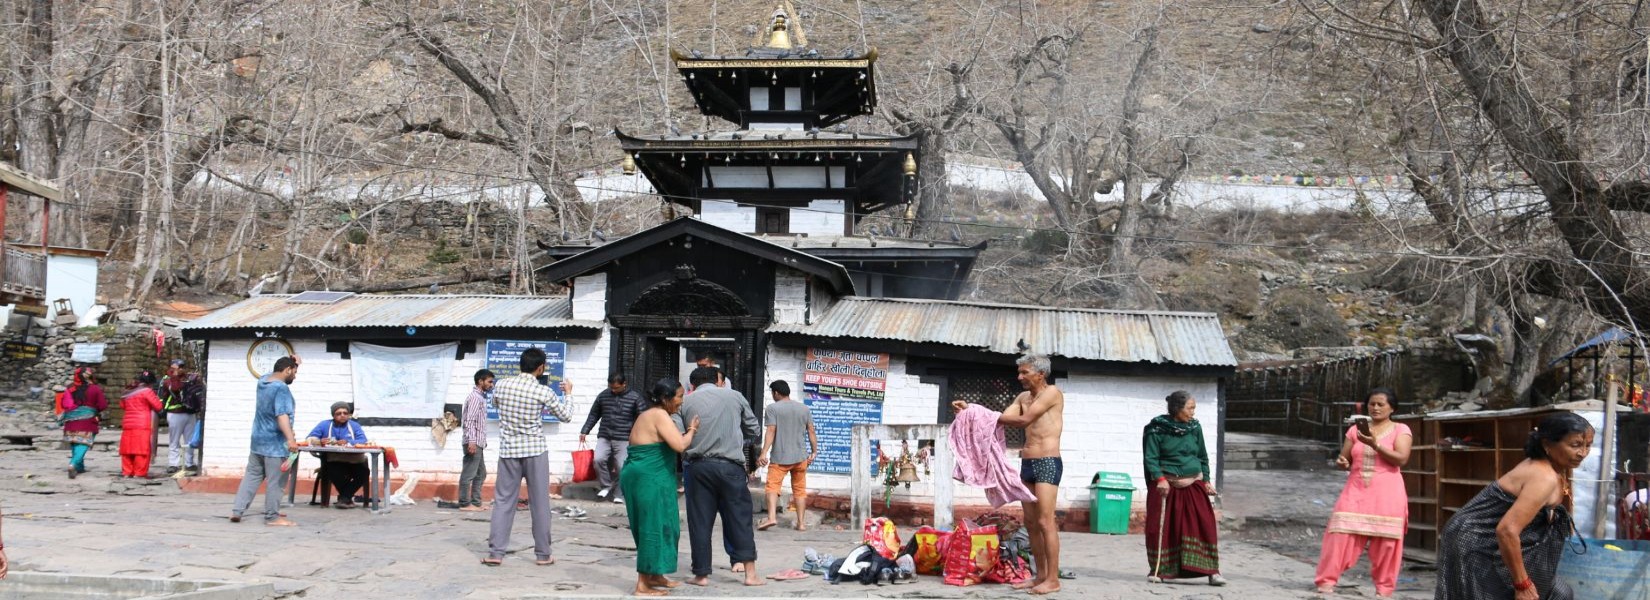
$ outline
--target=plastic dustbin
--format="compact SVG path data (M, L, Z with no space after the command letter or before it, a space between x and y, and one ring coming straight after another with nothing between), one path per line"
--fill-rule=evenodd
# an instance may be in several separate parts
M1129 475L1125 473L1115 472L1097 472L1091 481L1092 499L1090 515L1091 532L1109 534L1126 534L1132 509L1132 494L1135 488Z

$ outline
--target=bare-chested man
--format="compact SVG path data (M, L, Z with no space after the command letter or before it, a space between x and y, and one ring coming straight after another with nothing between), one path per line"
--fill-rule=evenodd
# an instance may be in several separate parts
M1032 546L1037 575L1030 580L1015 585L1016 590L1029 588L1032 594L1046 594L1059 591L1059 542L1055 514L1058 489L1063 473L1063 464L1060 454L1064 401L1063 392L1046 381L1051 369L1049 359L1042 355L1028 354L1017 360L1018 380L1026 390L1000 416L998 422L1005 427L1025 428L1026 440L1022 453L1021 477L1036 497L1035 501L1022 502L1025 522ZM959 412L967 407L965 402L952 402L953 408Z

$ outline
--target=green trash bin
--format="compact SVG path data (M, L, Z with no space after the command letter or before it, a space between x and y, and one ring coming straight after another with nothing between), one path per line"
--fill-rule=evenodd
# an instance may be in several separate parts
M1129 475L1125 473L1115 472L1097 472L1091 481L1092 499L1090 515L1091 533L1126 534L1132 509L1132 494L1135 488Z

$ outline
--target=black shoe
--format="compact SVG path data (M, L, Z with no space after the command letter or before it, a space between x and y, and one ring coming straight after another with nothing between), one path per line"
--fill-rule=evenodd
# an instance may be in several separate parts
M70 479L74 479L78 476L78 472L75 468L71 467L67 469L68 473L68 476Z
M166 472L167 476L175 475L181 468L173 466L168 468Z

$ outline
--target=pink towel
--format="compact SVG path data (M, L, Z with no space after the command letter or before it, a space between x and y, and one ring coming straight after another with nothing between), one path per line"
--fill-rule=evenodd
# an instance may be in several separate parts
M957 415L950 428L949 441L956 458L954 476L956 480L972 486L984 488L988 500L994 509L1010 502L1036 500L1035 496L1023 483L1017 470L1007 464L1004 429L998 422L999 413L977 405L970 405Z

